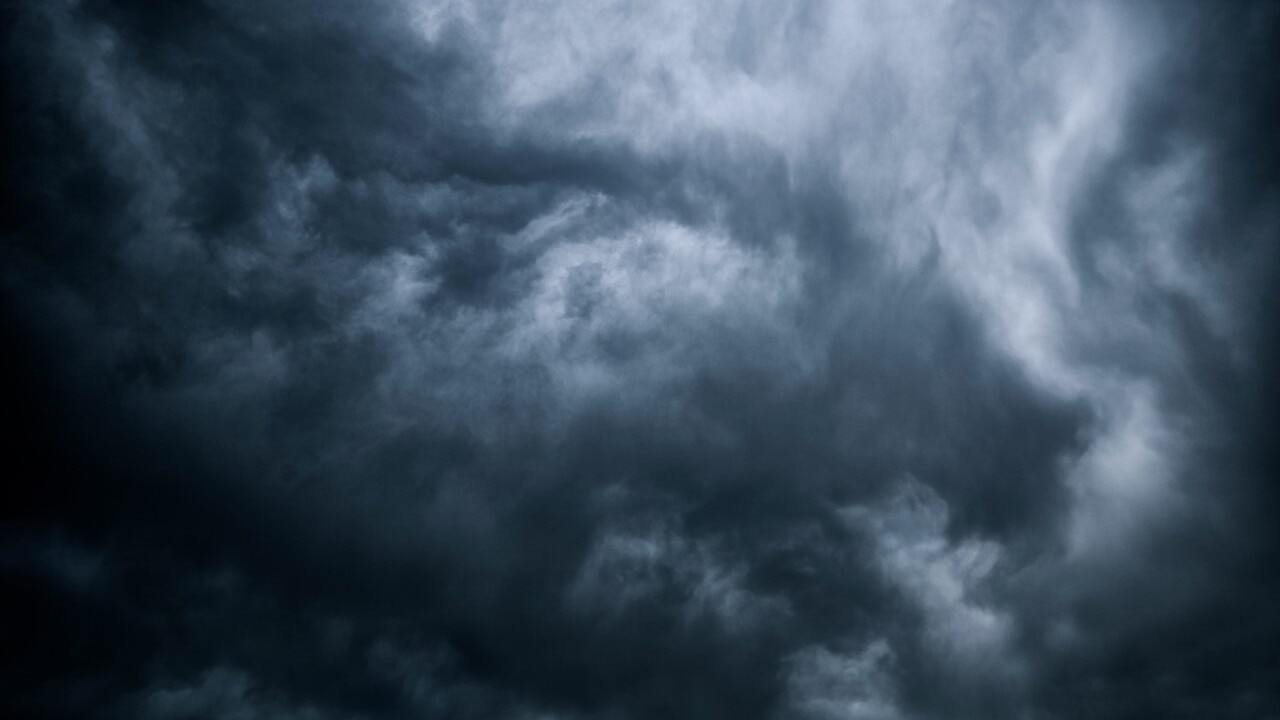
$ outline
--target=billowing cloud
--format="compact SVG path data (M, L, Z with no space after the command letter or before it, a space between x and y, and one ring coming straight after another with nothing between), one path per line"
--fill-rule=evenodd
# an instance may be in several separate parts
M878 718L1265 717L1280 711L1276 493L1277 297L1276 4L930 2L348 2L61 0L6 5L3 254L7 481L0 530L4 598L3 706L19 716L185 718Z

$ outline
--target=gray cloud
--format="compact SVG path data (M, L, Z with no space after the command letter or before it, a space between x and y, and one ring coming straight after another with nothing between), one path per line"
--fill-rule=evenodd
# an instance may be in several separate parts
M5 234L2 271L12 463L23 468L4 501L5 699L14 712L41 717L359 717L664 718L1263 717L1277 712L1274 438L1277 183L1274 148L1276 5L970 3L433 3L63 2L6 7Z

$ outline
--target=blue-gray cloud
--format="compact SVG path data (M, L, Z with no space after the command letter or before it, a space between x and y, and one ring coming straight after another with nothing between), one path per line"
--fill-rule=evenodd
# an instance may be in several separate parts
M681 718L1258 717L1277 712L1275 470L1277 164L1275 148L1277 9L1275 3L854 3L284 2L66 0L6 6L3 294L11 474L3 509L4 705L32 717Z

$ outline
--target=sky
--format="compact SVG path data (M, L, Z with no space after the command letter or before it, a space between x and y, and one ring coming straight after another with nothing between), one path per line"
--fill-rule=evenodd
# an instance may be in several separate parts
M1280 718L1280 3L1272 1L770 0L18 0L4 3L0 313L4 475L0 515L0 714L16 718L190 719L817 720Z

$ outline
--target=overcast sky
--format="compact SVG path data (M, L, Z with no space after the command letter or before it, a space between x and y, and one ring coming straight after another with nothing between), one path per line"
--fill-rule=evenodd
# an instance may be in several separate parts
M0 515L0 709L6 717L134 719L859 720L1280 718L1280 10L1278 2L937 0L18 0L3 3L1 288L5 465Z

